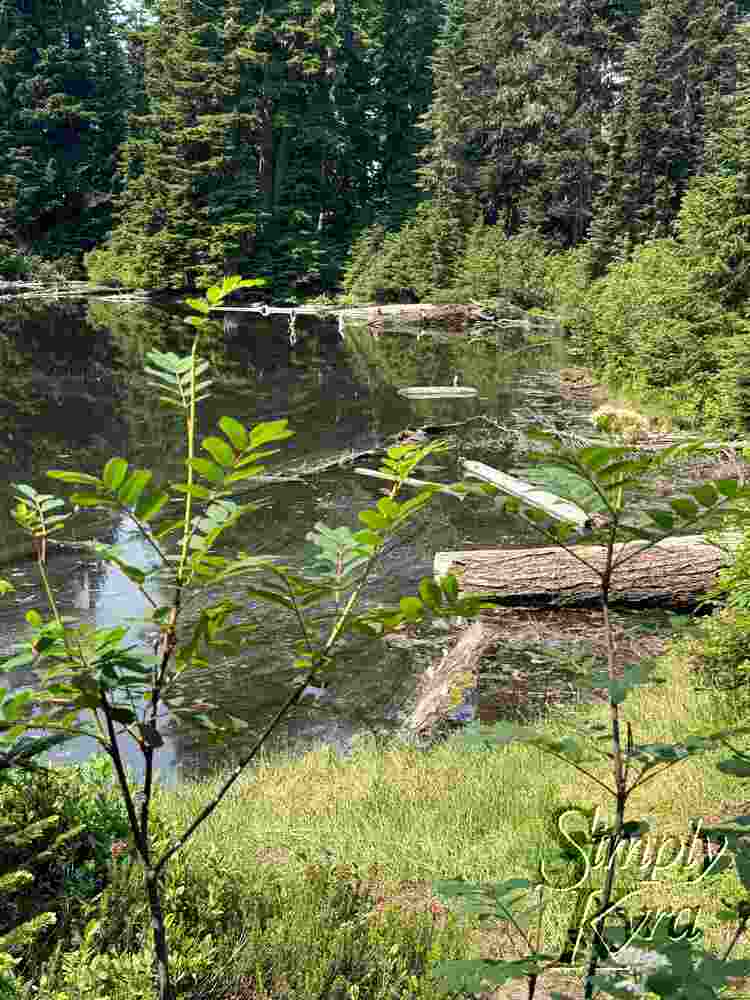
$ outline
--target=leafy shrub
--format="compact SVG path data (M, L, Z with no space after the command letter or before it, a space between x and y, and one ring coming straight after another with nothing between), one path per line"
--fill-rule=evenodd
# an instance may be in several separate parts
M696 289L692 276L689 253L673 239L651 240L636 248L630 259L611 266L606 276L592 284L587 296L588 321L574 331L578 353L612 385L625 387L647 399L657 394L672 403L679 415L690 421L729 425L738 421L742 405L730 367L730 339L746 332L746 322L737 314L728 312Z
M159 289L168 286L168 276L165 269L151 266L145 254L139 255L135 253L128 256L107 245L93 250L84 255L83 260L87 278L94 283L111 284L115 282L128 288L140 288Z
M750 702L750 609L725 608L703 620L699 625L695 636L678 641L677 648L692 661L698 673L701 683L716 693L719 703L730 716L741 717L745 715Z
M2 773L3 779L0 785L0 811L3 848L0 852L0 935L9 935L13 953L22 956L20 967L25 974L32 974L48 956L56 941L68 942L87 900L101 890L107 879L113 841L125 836L128 830L124 808L111 786L111 769L97 761L88 764L26 771L14 767ZM43 935L39 932L56 924L54 932ZM20 932L26 926L35 933Z
M6 280L37 281L54 283L81 278L83 276L80 265L75 257L61 257L53 260L43 258L35 254L22 253L7 244L0 244L0 277Z
M16 250L16 248L6 243L0 243L0 278L8 280L17 279L24 279L28 275L30 268L27 258Z
M468 235L465 249L457 268L456 286L459 302L469 298L482 299L498 297L505 298L523 308L542 307L548 304L549 296L546 286L546 257L551 251L551 245L535 229L527 229L510 238L506 237L502 226L488 226L481 220L473 226Z
M343 273L342 284L346 298L353 302L364 301L371 301L364 293L371 291L371 284L369 276L376 263L376 259L381 252L387 235L387 230L382 224L377 223L362 231L352 244L348 260Z
M691 257L691 279L696 287L727 308L738 309L747 316L747 303L750 292L750 202L745 175L706 174L693 179L682 201L676 224L679 240Z
M382 302L425 301L431 294L454 286L456 268L464 243L464 229L458 216L448 204L435 200L422 203L397 233L388 233L380 226L374 226L364 232L355 243L343 279L344 293L350 300L360 302Z
M411 997L430 998L437 995L424 979L432 962L465 954L466 935L451 914L440 928L430 912L409 914L384 902L376 906L361 889L353 867L315 864L282 880L274 875L260 875L254 892L216 858L191 857L189 865L181 853L166 875L164 897L177 993L181 997L232 995L238 987L259 996L278 996L283 982L285 996L315 998L358 996L373 998ZM153 954L138 868L126 862L114 869L111 883L101 898L97 915L89 922L78 948L58 951L39 980L36 1000L142 1000L152 997L151 977Z
M72 824L79 824L84 827L90 840L94 861L102 868L110 861L112 843L128 836L129 828L125 806L114 786L113 764L110 758L102 753L84 762L65 766L65 771L71 793L63 802L62 815Z
M559 319L563 326L576 332L579 341L585 342L585 334L592 329L592 321L590 292L592 285L589 275L588 255L585 245L563 251L548 253L544 259L545 272L544 276L545 292L550 308Z

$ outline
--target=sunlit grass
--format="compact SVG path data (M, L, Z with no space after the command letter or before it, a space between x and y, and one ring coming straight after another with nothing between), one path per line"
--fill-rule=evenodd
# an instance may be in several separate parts
M402 742L380 749L363 740L346 759L325 746L296 759L278 756L243 774L225 801L193 839L191 854L220 858L223 870L241 872L243 879L277 862L286 879L298 879L305 864L326 857L335 863L355 865L362 875L377 865L373 893L397 895L407 889L429 899L431 879L461 877L473 881L490 881L533 874L539 848L548 841L554 809L573 804L611 815L613 806L602 789L580 772L534 748L516 745L488 752L472 750L451 739L426 752ZM626 819L650 818L655 842L664 843L673 835L674 852L666 845L663 862L674 856L679 841L690 844L689 820L719 812L742 798L742 785L717 771L710 760L700 757L672 767L633 796ZM697 689L685 659L674 655L663 658L660 672L666 683L637 689L623 705L623 717L632 724L634 741L671 743L735 720L717 716L716 700ZM699 908L698 925L706 932L706 943L714 947L725 937L714 916L721 895L739 898L738 884L732 869L708 882L686 885L684 875L670 873L642 893L640 906L656 906L675 912L692 905ZM219 778L186 783L162 794L162 804L171 819L183 825L214 794ZM553 949L561 947L574 897L558 891L553 896L545 927ZM567 733L575 713L547 723L547 732ZM578 716L608 720L606 705L577 709ZM498 938L487 930L483 939L486 954L497 954ZM622 885L639 886L639 872L631 867ZM593 766L597 778L608 779L606 761Z

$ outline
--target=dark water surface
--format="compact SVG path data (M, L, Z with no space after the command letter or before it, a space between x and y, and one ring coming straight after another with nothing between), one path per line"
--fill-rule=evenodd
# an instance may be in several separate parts
M347 324L342 339L337 326L300 317L290 339L287 319L233 312L202 346L201 355L212 361L213 396L199 405L198 438L214 432L220 416L227 414L245 423L286 418L295 434L268 463L267 473L293 477L252 491L270 502L226 536L220 553L280 554L289 564L301 566L306 533L317 523L358 528L357 513L377 501L385 483L355 474L354 466L379 467L376 456L316 473L315 467L348 452L388 446L403 428L455 423L482 414L511 431L542 415L566 427L584 422L586 407L560 401L556 373L564 361L565 345L558 329L537 327L536 338L551 338L543 348L507 347L521 331L505 327L495 340L433 331L373 335L364 325ZM68 495L68 488L44 477L49 467L98 473L113 454L154 472L155 480L184 480L184 431L179 413L158 404L142 370L150 349L188 353L193 339L181 308L132 305L99 300L61 303L11 301L0 304L0 572L14 584L16 591L0 599L0 654L8 654L28 632L24 616L32 608L48 614L34 562L17 554L25 539L10 516L12 483L28 483L45 492ZM346 751L355 732L395 726L411 690L416 661L403 646L385 651L377 644L347 657L330 703L301 705L271 748L301 751L320 739ZM282 609L255 606L236 583L200 601L229 597L242 603L258 626L259 643L240 661L219 657L213 666L185 680L192 693L204 693L250 723L244 746L261 730L290 689L296 633ZM386 603L415 590L421 577L431 575L435 551L525 540L489 501L440 496L391 548L365 594L365 604ZM103 628L132 618L133 637L147 642L151 629L136 620L146 612L146 601L121 573L79 551L57 552L50 558L49 571L61 612ZM487 422L483 440L455 431L451 453L426 464L420 476L449 482L460 478L458 458L471 457L505 469L511 465L508 441ZM160 760L163 777L193 773L227 761L228 750L216 751L203 745L199 734L172 721ZM64 538L122 544L130 563L148 565L149 551L128 525L87 511L71 519ZM460 384L478 387L480 399L408 401L397 390L408 385L450 385L457 374ZM79 740L66 755L81 760L94 748ZM16 672L13 685L29 684L29 673Z

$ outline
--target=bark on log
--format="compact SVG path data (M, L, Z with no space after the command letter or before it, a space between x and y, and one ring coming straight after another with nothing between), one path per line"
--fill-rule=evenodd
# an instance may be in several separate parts
M450 713L460 706L469 690L476 688L478 681L478 665L487 648L496 641L501 633L499 628L482 622L476 622L465 629L457 641L444 655L440 661L422 674L418 685L416 706L404 724L404 728L409 732L425 735L430 733L435 725L446 720Z
M458 579L461 590L466 593L487 593L493 601L506 606L582 606L599 602L599 583L597 575L590 567L603 568L606 549L602 546L583 545L574 547L575 556L556 547L479 549L470 551L437 553L433 567L437 578L451 571ZM644 550L645 542L618 543L615 547L615 559L623 564L614 572L610 594L611 600L641 606L693 607L712 585L719 570L730 558L726 550L708 542L701 535L670 538Z

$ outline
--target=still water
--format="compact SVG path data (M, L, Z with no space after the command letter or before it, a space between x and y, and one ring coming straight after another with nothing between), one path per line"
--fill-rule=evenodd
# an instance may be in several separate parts
M353 472L355 467L379 468L378 455L324 466L350 454L387 447L406 428L451 426L451 451L424 466L422 477L448 482L459 479L459 458L474 458L503 469L511 466L513 431L541 415L566 427L585 421L585 408L560 401L556 374L566 354L559 328L537 325L530 345L527 328L504 327L494 336L474 337L437 330L373 333L363 324L336 325L299 317L291 338L286 317L263 317L240 311L227 313L199 352L211 362L214 383L211 398L199 404L198 438L214 433L219 417L226 414L248 424L287 417L294 434L268 462L267 473L285 478L252 491L268 503L227 534L220 552L280 555L289 566L302 566L306 534L317 523L358 528L357 513L377 501L385 484ZM154 472L155 482L184 479L184 434L179 413L159 405L142 369L149 349L189 353L193 334L179 305L155 307L100 300L58 303L11 301L0 303L0 573L16 590L0 599L0 655L8 654L26 634L26 611L48 612L33 561L17 553L25 540L10 516L12 483L28 483L46 492L65 496L69 489L44 477L50 467L98 474L113 454ZM323 740L345 753L355 732L395 728L412 689L416 661L405 647L351 649L326 700L301 704L270 748L300 752ZM249 744L290 691L296 631L282 609L254 604L236 583L201 600L234 599L257 626L258 643L240 660L219 656L213 666L184 680L192 695L203 694L247 721L249 728L235 751ZM435 551L526 541L489 501L439 496L392 545L363 596L364 606L390 602L415 590L421 577L431 575ZM151 630L141 621L148 605L136 588L118 571L80 551L57 551L50 558L49 571L61 612L104 628L129 620L135 641L150 642ZM200 772L227 761L227 752L205 747L200 734L171 719L159 760L163 779ZM123 545L128 562L146 567L149 551L126 523L87 511L70 519L64 538ZM451 385L457 375L459 384L478 388L478 399L406 400L397 391L409 385ZM94 748L93 741L79 740L57 756L83 760ZM10 678L13 685L29 684L29 675L19 671ZM136 752L128 760L137 769Z

